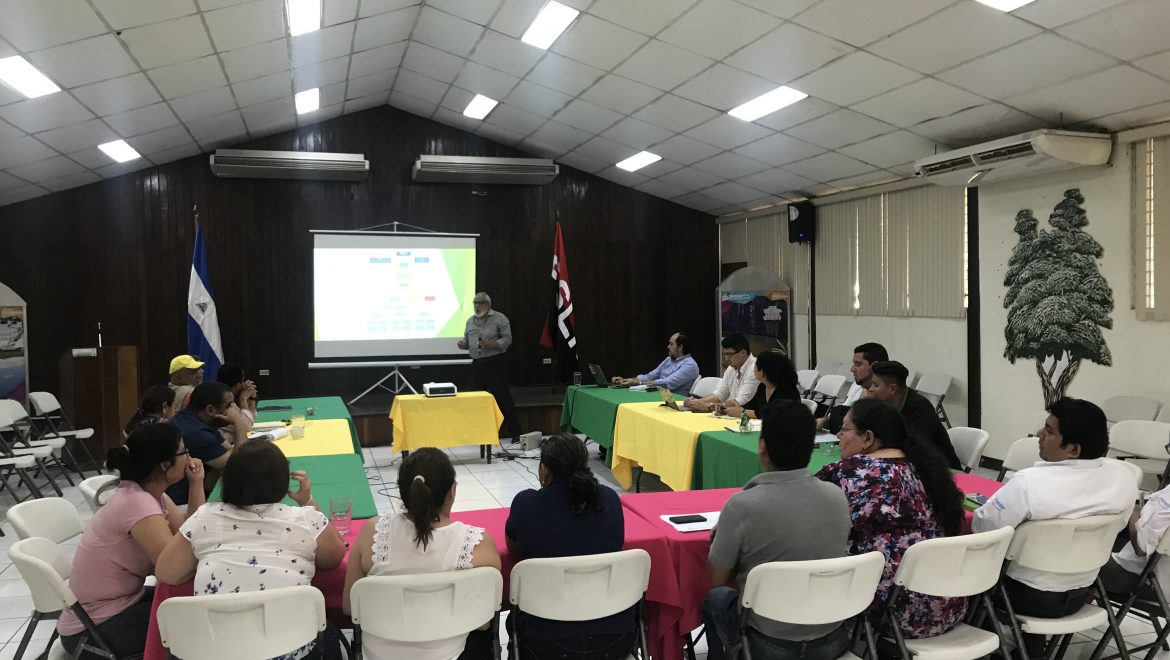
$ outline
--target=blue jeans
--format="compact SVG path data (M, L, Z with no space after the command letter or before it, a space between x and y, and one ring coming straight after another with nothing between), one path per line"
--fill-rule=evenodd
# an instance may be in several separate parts
M771 638L749 628L747 636L753 660L837 660L849 647L849 638L844 626L840 626L824 637L804 642ZM702 611L708 642L708 660L724 660L734 657L730 654L739 641L740 612L738 591L727 587L717 587L708 592L704 600Z

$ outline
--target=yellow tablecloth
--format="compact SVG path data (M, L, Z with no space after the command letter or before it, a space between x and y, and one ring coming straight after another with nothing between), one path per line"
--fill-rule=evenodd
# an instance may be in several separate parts
M453 397L426 397L422 395L396 395L390 413L393 426L393 446L396 451L414 450L424 447L450 447L472 445L495 445L499 440L499 429L503 421L503 416L493 396L489 392L476 391L460 393Z
M714 418L711 414L676 411L656 403L629 403L618 406L614 431L612 473L622 486L627 489L633 484L632 468L638 466L659 476L662 482L676 491L690 490L697 438L701 433L723 429L735 420Z
M304 438L295 439L287 435L273 442L290 458L319 456L354 453L352 437L348 419L306 419Z

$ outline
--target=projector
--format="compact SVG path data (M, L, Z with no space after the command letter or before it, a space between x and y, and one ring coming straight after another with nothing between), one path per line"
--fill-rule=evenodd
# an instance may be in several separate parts
M428 397L445 397L456 396L457 392L456 386L452 383L436 383L432 382L423 384L424 395Z

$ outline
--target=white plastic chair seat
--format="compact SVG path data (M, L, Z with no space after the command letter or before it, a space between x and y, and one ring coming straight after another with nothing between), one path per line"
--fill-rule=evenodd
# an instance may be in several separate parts
M0 467L14 467L24 469L32 468L35 467L35 458L30 455L21 455L14 457L10 457L0 458Z
M1167 467L1167 460L1161 460L1145 458L1129 458L1123 462L1139 468L1144 474L1150 474L1161 475Z
M906 639L905 643L907 648L916 659L925 660L970 660L988 655L998 650L1000 645L999 637L994 633L961 623L953 629L939 636L921 639Z
M66 438L51 436L42 439L32 440L29 444L34 447L39 447L44 446L53 449L60 449L64 447L66 443Z
M843 655L839 656L837 660L861 660L861 658L852 653L847 651Z
M1074 614L1059 618L1044 618L1016 615L1016 619L1020 622L1022 632L1046 635L1064 635L1079 632L1107 624L1107 614L1102 608L1087 604Z
M98 500L98 494L102 487L111 482L118 480L118 477L111 475L101 475L85 479L79 485L79 489L85 498L87 504L91 510L95 513L106 503ZM105 499L112 495L112 491L103 493Z
M84 428L86 429L70 430L61 430L53 434L49 434L42 437L48 438L61 437L65 438L74 437L80 439L88 439L94 435L94 430L91 428Z
M17 447L13 447L12 452L18 456L30 456L34 458L47 458L53 453L53 447L45 445L47 446Z
M701 377L693 386L691 392L691 396L698 398L702 398L714 393L719 386L722 380L720 377Z
M816 401L809 399L801 398L801 403L808 408L810 413L815 415L817 410L818 405Z

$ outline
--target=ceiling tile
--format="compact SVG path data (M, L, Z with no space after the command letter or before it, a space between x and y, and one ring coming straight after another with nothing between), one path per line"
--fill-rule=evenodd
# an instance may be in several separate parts
M125 30L120 36L142 67L149 69L185 61L212 54L213 50L199 15L182 18Z
M592 137L589 133L555 121L550 121L532 134L532 138L544 143L560 148L566 151L571 151Z
M0 108L0 117L24 131L32 133L49 130L70 124L78 123L91 119L93 115L69 95L58 93L14 103Z
M333 84L329 84L321 87L319 92L320 100L320 109L315 116L319 118L327 116L340 116L341 112L341 107L335 108L331 106L342 106L345 99L345 91L347 84L344 80ZM303 116L298 116L298 120L302 117Z
M1000 99L1057 83L1079 75L1113 66L1117 61L1056 35L1045 33L937 74L937 77L958 86L990 98Z
M0 143L26 136L24 132L17 129L6 122L0 120Z
M88 4L71 0L6 0L0 3L0 33L21 51L32 51L106 32L106 28Z
M45 159L57 155L55 151L47 147L39 141L30 137L25 137L3 143L0 153L0 170Z
M682 164L687 165L703 160L721 152L720 148L683 135L677 135L663 142L654 145L655 153L665 158Z
M223 62L223 68L233 84L286 70L290 68L287 40L282 38L276 40L219 54ZM183 67L185 63L173 67Z
M202 11L209 11L249 1L250 0L196 0Z
M501 103L486 117L485 121L522 136L527 136L536 130L545 123L546 119L540 116L506 104Z
M437 104L442 100L449 86L448 84L415 73L407 70L400 71L394 84L394 90Z
M139 0L94 0L93 4L114 30L118 30L193 14L197 11L192 0L152 0L146 3Z
M834 180L829 182L829 185L841 190L853 189L868 186L899 180L900 176L884 170L878 170L872 172Z
M388 92L384 92L358 98L347 100L344 105L344 111L346 114L353 113L385 105L388 98Z
M655 39L650 41L617 68L615 72L626 77L662 90L672 89L710 66L713 60Z
M500 3L500 0L428 0L428 5L483 26L487 25Z
M27 97L17 92L4 84L0 84L0 106L5 105L23 100Z
M777 130L783 130L837 110L838 106L813 97L809 97L799 102L760 118L753 122Z
M948 117L944 117L919 124L913 127L913 132L943 144L956 148L1003 137L1046 126L1044 121L998 103L989 103L978 107L962 111Z
M1037 0L1011 13L1016 16L1050 29L1066 24L1127 0L1079 0L1072 2L1065 0Z
M382 14L406 8L412 8L416 9L421 0L363 0L360 5L359 17L364 17Z
M467 63L457 77L454 84L466 90L497 100L502 100L513 89L520 79L511 75L474 62Z
M655 179L638 185L635 188L641 191L664 199L669 199L683 195L687 193L687 189L678 186L659 179Z
M675 132L682 132L717 116L718 111L679 97L667 94L637 112L633 116L639 119Z
M554 117L557 121L590 133L599 133L622 119L622 115L583 100L578 99L570 103Z
M625 59L648 40L645 36L596 17L586 14L578 18L572 26L555 41L551 48L555 52L581 62L606 70L610 70Z
M603 137L595 137L578 147L575 152L612 164L619 162L637 152L629 147Z
M95 172L104 178L110 178L147 168L152 166L152 162L145 158L141 158L123 163L112 162L104 167L96 169Z
M322 20L324 26L330 26L355 20L357 15L357 11L359 0L324 0Z
M787 130L787 134L829 149L835 149L841 146L861 141L896 130L895 126L877 120L847 109L841 109L829 114Z
M227 84L217 58L214 55L152 70L147 74L165 98L176 98L220 87Z
M743 121L727 115L721 115L697 127L687 131L685 135L727 149L731 149L762 138L771 134L771 130L753 123Z
M520 135L496 125L482 122L476 132L477 134L501 144L510 145L517 145L524 140L524 136Z
M564 155L556 160L561 163L585 172L594 173L607 168L611 164L576 152Z
M823 148L805 141L778 133L757 141L738 147L735 152L774 166L779 166L807 158L825 152Z
M925 73L934 73L995 50L1038 33L1039 29L1018 18L976 2L960 2L868 48L873 53Z
M528 80L570 95L578 95L593 84L604 75L603 71L561 56L554 53L548 53L532 70L527 76ZM469 67L475 63L469 63Z
M852 47L844 43L825 37L795 24L787 23L736 53L726 60L727 64L762 77L776 83L786 83L813 71L827 63L853 51ZM870 2L861 4L868 7Z
M848 105L902 86L921 77L918 73L879 58L865 52L855 52L831 63L814 72L795 81L791 86L803 92L839 105Z
M160 103L153 105L102 118L123 137L137 135L178 124L179 120L165 103Z
M580 98L624 114L629 114L653 100L662 93L652 88L616 75L611 74L604 77L584 93Z
M117 135L101 121L96 119L60 128L37 134L37 139L56 150L65 153L76 151L118 139Z
M441 106L434 111L433 119L447 125L467 131L473 132L481 125L481 120L476 120L463 115L461 111L454 110Z
M519 39L527 29L546 2L542 0L505 0L489 26L494 30L509 36Z
M353 41L353 23L345 23L291 38L291 61L294 68L318 62L325 61L348 55L351 51L351 45Z
M225 113L188 122L187 126L196 140L201 144L232 137L246 135L246 128L239 112L233 110Z
M282 0L254 0L254 1L205 13L204 17L217 51L228 51L281 38L284 33L284 13Z
M84 168L73 161L63 156L56 156L47 159L11 168L9 172L14 175L33 183L42 183L46 181L84 172Z
M417 42L411 41L407 49L401 66L436 80L451 82L455 80L464 63L463 59Z
M732 181L728 181L712 187L702 190L702 194L724 201L731 204L736 204L749 201L759 197L759 191L738 183Z
M296 116L295 120L298 127L303 127L317 124L330 119L336 118L341 116L344 106L342 101L337 103L329 105L323 105L316 111ZM345 96L343 90L339 97Z
M77 173L56 179L46 181L43 186L53 191L62 191L96 182L101 180L100 176L94 173L87 171L82 171Z
M1128 66L1120 66L1049 87L1005 99L1006 104L1058 124L1083 121L1163 101L1170 100L1170 83Z
M598 176L614 182L626 187L630 188L650 180L639 172L631 172L615 167L610 167L596 173Z
M463 118L460 122L460 126L465 123L469 122L477 128L481 120L474 120L470 118L463 117L462 112L476 95L453 85L448 88L446 94L440 103L440 108L449 110L456 113Z
M953 0L884 0L880 2L855 2L851 0L825 0L797 16L795 22L823 34L856 46L862 46L891 35L899 30L936 12L950 4Z
M43 187L30 184L16 189L0 193L0 206L12 204L34 198L48 193L48 191Z
M662 181L685 188L689 190L697 190L719 184L725 181L721 177L689 167L684 167L659 177Z
M394 69L350 79L346 89L346 100L353 100L379 94L386 97L391 88L398 71ZM345 112L351 112L348 108ZM384 104L384 97L383 102L377 105Z
M694 209L705 212L709 212L713 210L724 206L724 202L712 198L697 192L693 192L676 198L672 201Z
M1170 120L1170 101L1151 105L1136 109L1094 119L1093 124L1111 131L1117 131L1138 126L1143 126Z
M755 160L732 152L724 152L711 158L692 164L693 168L713 174L726 179L737 179L770 168L767 164Z
M289 97L293 96L291 74L286 71L251 80L231 86L237 101L242 106L250 106L265 101L282 97Z
M542 56L544 51L498 32L488 30L472 54L471 59L487 66L518 76L524 76ZM408 58L411 53L408 49Z
M715 59L721 59L771 30L782 22L779 18L729 0L703 0L660 33L659 38L665 41Z
M196 143L189 143L189 144L171 149L151 155L151 160L157 165L163 164L201 154L202 152Z
M349 57L340 57L326 61L299 68L293 70L292 74L294 91L301 91L344 81L347 76Z
M983 98L952 86L932 78L925 78L898 89L854 105L856 111L900 126L907 127L928 120L949 115L964 109L979 106L986 102Z
M519 148L528 154L536 157L554 160L567 150L543 143L531 137L527 137L521 141Z
M398 42L408 38L413 27L419 11L418 7L410 7L357 21L353 47L356 52Z
M641 150L647 149L651 145L664 141L672 136L672 132L633 118L626 118L604 132L603 136L622 144Z
M444 51L466 57L470 53L483 32L483 27L474 23L430 7L423 6L416 25L411 35L411 39L424 43Z
M110 35L104 35L40 51L29 56L33 63L63 87L75 87L136 72L138 68L128 56L116 38Z
M640 32L647 35L655 35L669 24L694 3L694 0L657 0L653 2L631 2L627 0L598 0L589 7L589 13L605 19L611 22Z
M906 131L897 131L842 148L841 153L878 167L891 167L937 154L946 151L946 147Z
M135 108L152 104L162 100L144 74L136 74L75 89L74 94L97 115L114 114Z
M197 94L173 100L170 104L176 114L185 122L189 124L194 120L226 113L236 108L236 103L228 86L214 90L211 90ZM196 135L196 140L203 141Z
M817 183L813 180L779 168L775 168L744 177L740 182L759 190L772 193L802 190Z
M407 45L406 41L356 53L351 57L350 72L350 77L359 77L398 67L401 63Z
M77 152L70 153L68 157L88 168L95 169L106 166L112 162L108 156L95 147L91 147Z
M835 152L829 152L811 158L786 165L784 169L816 181L828 181L841 178L854 176L872 171L874 166Z
M675 94L723 111L729 110L741 104L777 87L775 83L721 64L716 64L676 89Z
M292 98L285 97L271 100L255 105L241 108L240 112L249 130L262 131L268 127L283 123L287 124L291 120L295 121L295 104Z
M1133 59L1165 50L1170 46L1167 36L1170 32L1170 9L1163 0L1140 0L1119 5L1061 28L1057 32L1085 45L1123 60Z
M169 128L163 129L128 139L127 142L141 154L149 155L191 143L193 139L184 126L174 126Z
M22 187L29 184L15 177L0 171L0 194L8 192L14 189Z
M551 117L573 99L572 97L539 85L526 81L522 81L504 100L509 104L544 117Z
M1166 80L1170 80L1170 51L1144 58L1131 63L1135 66L1143 70L1158 76Z

